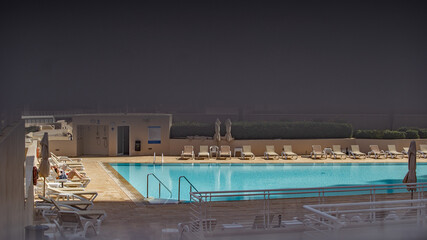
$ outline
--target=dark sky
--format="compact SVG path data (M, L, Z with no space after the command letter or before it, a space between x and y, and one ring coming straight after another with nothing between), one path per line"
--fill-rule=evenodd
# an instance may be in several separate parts
M147 107L156 105L185 108L202 108L206 106L251 106L255 104L267 106L280 106L285 112L372 113L393 111L397 113L427 113L427 4L422 1L188 1L164 1L109 2L101 1L35 1L27 4L4 0L0 8L0 52L1 106L59 110L76 108L113 107L126 105Z

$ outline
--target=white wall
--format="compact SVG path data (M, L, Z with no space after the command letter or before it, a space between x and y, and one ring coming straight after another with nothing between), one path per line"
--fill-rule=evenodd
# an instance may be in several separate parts
M73 117L73 135L77 140L77 146L76 155L87 154L93 154L115 156L117 155L117 128L120 126L129 126L129 155L133 156L140 155L152 155L154 152L159 153L169 154L169 135L171 123L171 115L167 114L108 114L104 115L98 114L89 114L87 115L77 115ZM159 126L161 129L161 144L148 144L148 126ZM142 144L141 151L135 151L135 140L140 140ZM107 147L108 151L105 151L105 146L102 138L104 137L104 126L106 126L106 132L105 136L108 140ZM98 144L95 133L97 128L101 138L101 144Z
M25 211L24 180L25 143L25 139L24 122L22 121L15 124L11 127L6 127L0 135L0 239L24 239L24 229L26 222L27 215Z

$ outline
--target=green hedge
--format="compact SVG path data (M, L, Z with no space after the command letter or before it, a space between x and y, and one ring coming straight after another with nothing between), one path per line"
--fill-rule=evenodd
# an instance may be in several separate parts
M384 133L383 138L386 139L403 139L407 136L406 135L404 132L388 130L385 130Z
M355 138L366 139L382 139L384 135L384 131L380 130L357 130L353 133L353 137Z
M427 138L427 129L423 129L412 127L404 127L400 128L396 131L388 130L357 130L353 132L351 124L330 122L233 122L232 127L232 136L236 139L307 139L330 138L347 138L352 137L363 139L410 139ZM214 134L214 123L184 122L179 122L172 125L170 134L172 138L184 138L188 136L205 136L212 137ZM225 126L223 122L221 125L221 135L225 136Z
M425 129L414 127L402 127L397 130L399 131L406 132L406 138L411 139L423 138L427 138L427 129L423 128Z
M421 130L417 133L419 133L419 137L421 138L425 138L423 139L427 138L427 129L419 129Z
M397 131L387 130L356 130L354 133L354 138L369 139L416 139L420 138L421 134L419 134L420 132L426 136L427 131L422 130L418 131L413 129L405 128L401 128Z
M406 138L406 134L405 132L386 130L356 130L353 135L355 138L364 139L402 139Z
M325 138L349 138L352 134L352 125L344 123L322 122L237 122L233 123L232 134L235 139L302 139Z
M406 138L409 139L418 139L420 138L419 133L417 130L407 130L406 133Z
M26 134L30 133L31 132L37 132L41 129L40 128L39 126L29 126L31 127L26 127L25 130Z
M302 139L325 138L348 138L352 136L352 125L344 123L322 122L234 122L232 125L232 136L236 139ZM188 136L193 136L197 135L202 136L214 136L214 124L183 122L180 123L173 123L171 130L171 138L182 138ZM221 124L221 135L225 136L225 125Z
M205 123L193 122L180 122L178 123L174 123L171 128L170 133L170 137L173 138L184 138L188 136L213 136L215 131L214 128L214 124Z

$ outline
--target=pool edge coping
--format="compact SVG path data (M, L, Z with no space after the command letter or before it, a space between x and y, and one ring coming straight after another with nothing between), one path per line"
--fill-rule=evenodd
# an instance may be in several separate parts
M145 197L138 191L122 176L111 166L109 162L106 162L98 161L98 163L104 170L109 176L119 187L129 198L132 202L133 202L138 206L145 206L147 202Z

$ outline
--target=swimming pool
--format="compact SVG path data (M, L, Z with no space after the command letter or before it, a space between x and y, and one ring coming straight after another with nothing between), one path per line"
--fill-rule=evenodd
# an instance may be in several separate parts
M324 187L356 185L389 184L401 183L408 170L407 163L318 163L296 164L176 164L158 165L139 163L109 163L113 168L138 191L145 196L147 192L147 174L154 173L172 192L172 199L178 199L178 180L180 176L184 176L200 191L254 190L261 189ZM427 182L427 163L417 163L417 172L418 182ZM158 197L159 186L157 180L150 178L149 192L150 196ZM189 183L181 182L181 200L189 200ZM161 189L161 198L168 198L169 194L166 189Z

